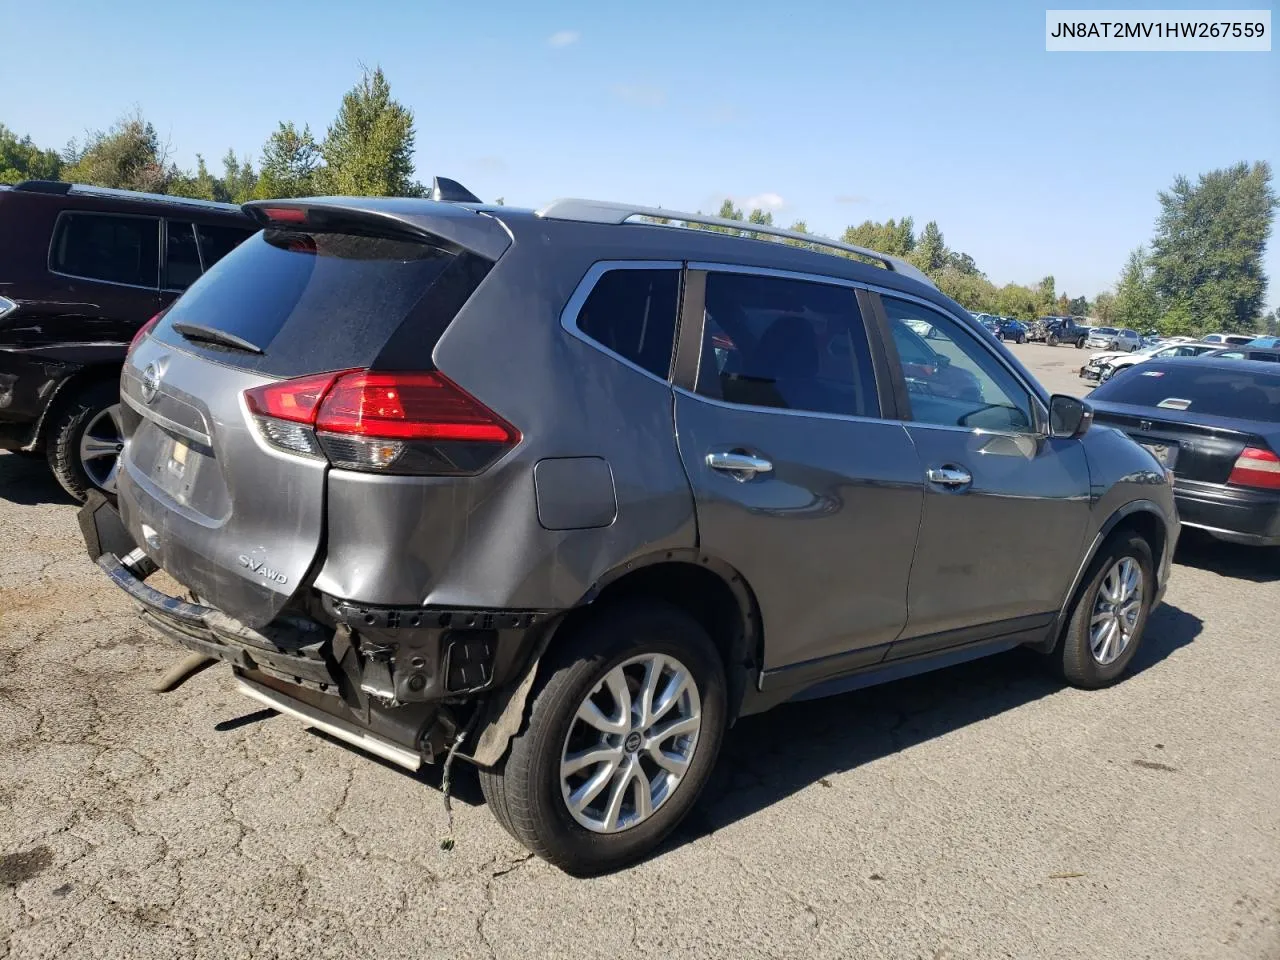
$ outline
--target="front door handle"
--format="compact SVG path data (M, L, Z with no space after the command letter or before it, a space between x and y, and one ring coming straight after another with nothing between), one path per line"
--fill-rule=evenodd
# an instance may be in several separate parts
M927 477L930 483L950 488L957 488L969 485L972 481L972 475L967 469L954 465L947 465L939 467L930 467L927 471Z
M718 451L706 454L706 463L712 469L728 473L741 482L753 479L757 474L772 472L773 464L768 460L738 451Z

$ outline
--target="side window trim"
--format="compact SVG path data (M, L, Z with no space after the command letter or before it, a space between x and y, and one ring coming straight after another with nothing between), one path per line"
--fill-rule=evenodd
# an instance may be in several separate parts
M120 287L145 290L156 292L160 290L161 268L164 257L164 232L162 228L163 218L155 215L83 210L64 210L59 212L52 231L46 262L46 267L49 273L74 279ZM157 259L156 281L154 285L135 284L70 273L55 269L54 264L55 245L70 218L87 216L106 217L118 219L135 219L153 221L156 225Z
M909 395L896 345L892 337L888 315L881 296L893 297L923 306L956 324L969 339L1000 365L1026 393L1030 399L1037 434L1043 434L1047 431L1048 415L1047 407L1039 391L999 354L981 341L965 322L951 312L927 300L902 291L872 286L868 287L875 300L875 316L880 327L880 338L892 361L890 365L901 419L921 426L953 431L974 432L984 429L935 424L915 420L912 414ZM988 433L1001 433L1002 431L984 430ZM1027 434L1010 434L1022 436Z
M680 260L611 260L594 262L575 289L561 313L560 326L569 334L594 349L612 358L633 370L655 381L669 385L674 362L668 369L668 377L660 377L591 337L579 328L577 322L580 311L602 277L610 271L623 269L634 270L674 270L683 271L685 264ZM678 315L675 342L680 338ZM678 291L678 311L680 300L680 291Z

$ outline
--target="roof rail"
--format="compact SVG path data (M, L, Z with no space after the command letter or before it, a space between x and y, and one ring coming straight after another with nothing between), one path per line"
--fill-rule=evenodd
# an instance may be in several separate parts
M74 185L68 182L33 179L27 179L14 184L12 189L27 192L66 195Z
M887 269L936 289L936 284L925 273L909 262L900 258L819 236L766 225L699 214L693 214L660 208L640 207L626 204L580 199L560 199L536 212L540 218L600 223L623 224L635 217L663 218L667 220L726 228L742 233L781 237L817 247L824 247L851 253L874 260Z
M129 201L174 204L228 212L239 212L240 208L237 204L164 194L160 194L60 181L36 180L25 180L14 185L12 189L27 192L57 195L78 195L120 199Z

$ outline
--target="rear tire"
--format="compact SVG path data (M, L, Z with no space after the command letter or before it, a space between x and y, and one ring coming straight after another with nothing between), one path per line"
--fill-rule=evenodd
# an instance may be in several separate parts
M1073 686L1085 689L1097 689L1115 684L1124 674L1140 647L1151 606L1151 599L1155 585L1152 552L1146 540L1131 531L1122 531L1106 542L1089 567L1082 587L1071 610L1070 619L1054 655L1055 666L1062 677ZM1123 586L1131 567L1137 567L1138 581L1134 594L1114 603L1111 598L1121 595L1110 588L1117 584ZM1108 638L1106 630L1111 623L1115 624L1115 633Z
M90 489L98 489L114 499L116 460L109 463L109 455L89 459L87 467L85 448L97 443L104 446L113 440L107 433L113 433L119 439L118 415L113 418L112 411L120 403L118 384L114 381L95 383L81 389L58 407L49 426L46 454L50 468L63 490L82 503ZM90 428L103 433L102 437L89 433Z
M654 850L687 815L710 776L721 745L727 714L726 682L721 658L702 626L682 611L662 603L621 606L601 612L562 636L540 666L527 725L513 740L504 762L479 772L481 788L500 823L532 852L568 873L583 876L604 873L637 861ZM639 725L614 747L594 743L582 748L573 740L583 732L594 735L598 727L578 718L595 698L606 697L626 723L635 725L638 716L613 695L610 681L624 676L631 705L644 704L637 675L647 676L648 663L673 663L690 677L696 697L684 692L648 728L657 730L686 710L700 721L695 732L653 744L653 749L665 754L662 744L691 751L681 775L665 795L660 792L669 767L645 768L637 781L618 773L626 768L605 760L595 761L567 777L564 766L568 754L599 750L615 751L636 768L652 763L650 748L627 747ZM587 827L579 818L592 813L587 809L616 793L631 804L633 825ZM605 782L594 798L572 812L566 795L583 791L598 777ZM638 805L651 775L659 782L659 796L645 815ZM680 670L660 674L658 692L667 692ZM646 662L626 666L638 658Z

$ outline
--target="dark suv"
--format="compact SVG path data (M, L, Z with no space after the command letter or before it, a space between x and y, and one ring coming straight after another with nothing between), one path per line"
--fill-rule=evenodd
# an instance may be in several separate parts
M79 513L89 552L156 632L200 654L229 662L244 694L406 768L459 755L476 763L493 814L529 848L571 872L601 872L645 855L686 815L707 780L729 723L791 699L828 694L1023 645L1043 652L1071 684L1096 688L1118 681L1136 653L1149 612L1166 587L1178 526L1169 478L1151 454L1114 429L1090 430L1091 410L1076 397L1050 396L1005 349L909 264L881 254L768 227L605 203L562 200L541 211L421 200L324 198L248 204L265 228L198 281L133 347L122 376L124 446L117 510L97 495ZM743 230L872 258L878 265L737 233ZM159 566L191 593L172 597L143 582ZM673 217L727 232L635 222L640 217Z
M92 488L114 493L118 452L123 441L117 404L120 369L128 343L138 329L227 252L258 229L237 206L45 181L27 181L0 189L0 448L45 456L61 485L79 500Z

